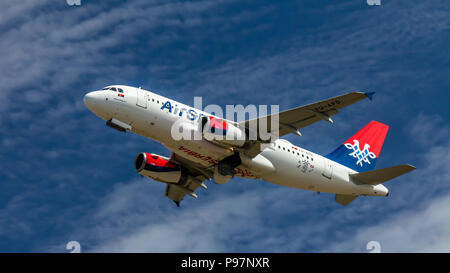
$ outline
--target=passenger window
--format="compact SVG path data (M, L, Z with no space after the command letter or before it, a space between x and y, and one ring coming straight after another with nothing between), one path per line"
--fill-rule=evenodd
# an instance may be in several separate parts
M118 90L114 87L113 87L111 88L110 89L110 90L115 91L116 91Z
M120 88L118 88L118 90L120 93L124 93L124 91Z

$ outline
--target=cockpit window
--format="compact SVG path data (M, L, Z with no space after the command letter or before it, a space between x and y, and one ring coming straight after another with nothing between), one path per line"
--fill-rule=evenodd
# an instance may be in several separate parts
M121 93L125 93L124 92L122 88L110 87L105 87L100 90L110 90L114 91L118 92L117 91Z

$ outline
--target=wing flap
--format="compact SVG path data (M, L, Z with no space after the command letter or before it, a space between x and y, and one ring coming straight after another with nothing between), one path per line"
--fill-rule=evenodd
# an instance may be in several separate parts
M336 203L338 203L345 206L347 205L351 202L356 198L359 196L351 195L336 194L335 199Z
M179 206L181 200L183 200L186 195L188 195L194 198L198 198L195 192L198 187L207 188L203 182L203 181L212 177L212 173L209 169L190 161L187 159L174 153L173 152L170 161L180 165L188 172L189 176L184 178L180 183L176 184L166 184L165 196L172 200Z
M352 174L349 176L354 179L358 182L362 184L375 185L385 182L407 173L416 169L416 167L408 164L403 164L405 165L400 165L386 168L364 172Z
M204 177L202 176L198 176L196 177L188 178L178 184L173 184L167 183L166 185L165 196L172 200L179 205L179 202L187 195L192 196L190 197L196 198L198 197L196 193L195 192L198 187L201 187L205 189L207 188L205 184L203 183Z
M177 203L178 203L185 197L186 193L186 192L181 190L180 188L175 186L175 185L168 184L166 185L165 196L167 197Z

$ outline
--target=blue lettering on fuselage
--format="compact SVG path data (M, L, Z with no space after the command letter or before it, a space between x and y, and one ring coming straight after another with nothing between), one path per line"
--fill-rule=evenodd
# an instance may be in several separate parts
M197 116L197 113L192 109L191 108L188 112L188 119L191 120L195 120Z
M161 111L162 110L166 108L169 110L169 113L173 112L172 111L172 107L170 101L168 101L161 107Z
M168 109L168 113L170 113L174 115L177 115L181 117L183 116L183 113L186 113L185 117L190 120L193 121L197 119L197 122L199 122L204 115L202 113L198 114L197 113L194 109L190 109L182 108L180 110L176 104L175 107L173 107L170 101L166 101L160 109L162 110L167 109ZM174 110L172 113L172 108L174 108ZM197 118L198 116L198 120Z

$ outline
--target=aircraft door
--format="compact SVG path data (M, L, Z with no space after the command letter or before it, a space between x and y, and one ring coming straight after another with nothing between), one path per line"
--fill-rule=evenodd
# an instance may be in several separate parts
M332 177L333 168L333 164L332 161L325 158L324 159L324 168L322 174L325 177L329 179L333 178Z
M137 96L137 100L136 105L141 107L143 108L147 108L147 104L148 96L145 91L140 88L136 88Z

